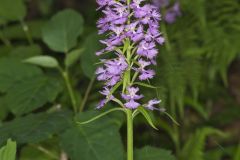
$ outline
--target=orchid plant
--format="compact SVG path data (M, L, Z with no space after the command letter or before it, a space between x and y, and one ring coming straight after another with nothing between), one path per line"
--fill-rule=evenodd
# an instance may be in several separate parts
M112 101L119 105L120 107L112 109L86 122L82 122L81 124L87 123L113 111L120 110L125 112L127 116L127 160L133 160L133 119L137 114L142 113L148 121L151 126L155 128L147 111L145 110L159 110L164 112L164 110L156 106L162 101L155 98L150 100L146 103L142 103L140 102L144 95L140 93L140 86L148 86L155 87L143 82L148 81L154 77L156 73L151 67L151 65L156 65L156 59L158 52L157 45L163 45L164 39L162 35L159 31L159 21L161 20L161 16L156 6L149 4L144 0L96 0L99 6L98 10L102 10L104 16L97 21L97 26L99 29L99 34L106 34L108 38L99 41L106 46L106 47L95 54L98 56L102 56L110 54L109 59L103 58L100 59L101 66L96 70L97 80L104 82L103 90L99 92L105 97L97 104L97 109L103 108L108 102ZM116 91L120 89L120 93Z

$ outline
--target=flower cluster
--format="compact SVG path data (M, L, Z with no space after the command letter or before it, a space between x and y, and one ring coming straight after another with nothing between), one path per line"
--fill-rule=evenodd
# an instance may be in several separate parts
M171 24L175 22L177 18L177 17L181 16L180 5L178 1L176 1L171 7L170 5L170 1L168 0L153 0L153 4L160 9L165 8L167 8L166 12L164 16L164 20L168 23Z
M126 102L123 106L131 109L135 109L140 106L140 103L136 101L142 99L144 95L138 95L139 88L134 86L134 82L137 78L141 81L152 79L155 74L154 70L150 69L149 68L151 64L156 65L156 57L158 53L157 45L161 45L164 43L164 39L159 31L159 22L161 17L156 6L146 3L145 0L96 0L103 13L103 17L96 23L99 30L99 34L107 34L107 39L99 41L107 47L97 52L96 55L100 56L111 52L111 59L100 59L103 65L96 70L97 80L105 82L104 91L99 92L106 97L106 98L100 102L97 108L103 107L108 101L116 99L110 91L121 83L124 87L121 96ZM153 109L156 104L161 102L155 99L150 101L146 104L142 105L149 109ZM128 74L128 83L126 80L126 71Z

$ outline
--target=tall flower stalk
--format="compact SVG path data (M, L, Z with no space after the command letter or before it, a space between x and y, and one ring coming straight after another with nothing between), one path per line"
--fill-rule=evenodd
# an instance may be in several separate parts
M95 53L99 56L108 57L108 58L100 58L102 65L96 70L97 80L104 82L103 90L99 92L105 97L103 98L96 107L100 109L106 105L110 101L116 102L127 115L127 160L133 160L133 119L138 113L142 113L147 118L149 123L152 124L145 109L152 110L160 110L156 107L161 101L155 98L145 103L141 103L145 95L138 93L140 92L139 85L144 86L144 81L148 81L155 76L155 71L151 69L151 65L156 65L156 59L158 52L157 45L161 45L164 43L164 39L159 31L159 21L161 20L161 16L156 7L146 2L146 0L96 0L99 6L98 10L102 10L103 16L97 23L97 26L99 30L99 34L106 34L106 39L99 41L107 47Z

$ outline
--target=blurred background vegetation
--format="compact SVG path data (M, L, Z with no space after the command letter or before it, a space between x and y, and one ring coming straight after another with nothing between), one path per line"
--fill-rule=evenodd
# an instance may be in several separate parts
M88 126L82 127L76 126L75 120L86 119L100 112L93 110L101 97L98 92L101 87L101 83L95 81L94 71L98 60L94 53L99 49L99 38L95 25L100 15L96 10L97 6L95 0L0 0L0 138L0 145L4 146L9 138L17 142L17 159L24 160L52 160L56 159L65 160L121 160L124 156L125 136L125 123L121 115L116 113ZM141 160L140 155L149 150L153 151L153 158L147 157L143 160L161 160L161 155L163 160L240 160L240 22L240 0L179 0L181 13L174 23L161 22L161 30L166 39L165 45L159 48L157 71L157 77L150 83L158 88L156 89L142 88L148 98L156 95L164 101L160 105L180 124L177 125L167 116L157 112L150 114L160 131L152 130L140 116L135 122L135 134L134 141L136 149L137 159ZM40 55L47 55L55 58L68 76L63 78L60 71L48 64L39 67L22 62L27 58ZM65 82L70 80L79 112L74 114L71 106L74 105L69 97L69 92ZM167 11L167 7L160 10L164 16ZM58 34L65 33L70 37L65 37ZM112 103L104 109L112 108ZM93 153L97 156L91 157Z

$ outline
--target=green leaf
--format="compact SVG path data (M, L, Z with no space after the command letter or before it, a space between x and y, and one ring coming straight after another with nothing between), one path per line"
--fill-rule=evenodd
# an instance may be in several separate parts
M6 21L4 19L0 18L0 25L2 25L6 24Z
M111 109L96 116L86 121L82 122L76 122L80 125L82 125L90 123L98 119L103 117L112 112L117 111L121 111L125 112L125 110L121 108L114 108L112 109Z
M19 115L30 112L44 105L48 102L52 102L56 97L62 89L61 79L54 78L46 76L40 69L34 66L22 63L17 60L1 58L0 61L0 92L6 93L4 97L4 102L7 108L9 108L14 114Z
M30 45L14 46L14 48L12 47L7 47L1 46L0 49L0 58L7 58L15 60L22 61L24 59L34 56L41 55L42 53L42 51L39 45L37 45L33 44L35 45Z
M139 82L134 82L135 85L138 85L149 88L155 89L158 88L151 85Z
M0 123L1 121L1 120L5 119L7 116L9 111L8 110L6 107L4 100L4 96L1 96L0 99Z
M38 68L37 67L25 64L22 63L17 60L11 59L2 58L1 60L0 58L0 92L5 92L9 89L14 85L16 86L19 82L23 81L32 77L38 76L43 74L42 71Z
M141 149L137 149L135 152L135 159L138 160L176 160L176 158L172 155L170 151L158 148L147 146Z
M215 129L210 127L206 127L204 128L198 129L195 134L192 135L185 144L181 152L180 157L181 160L193 160L191 159L198 160L204 160L204 151L205 141L207 137L207 136L212 135L217 135L223 137L224 137L227 135L217 129Z
M35 56L42 54L42 51L39 45L32 45L28 46L20 46L14 47L13 51L12 49L8 56L9 57L13 59L17 59L22 60L30 57Z
M24 3L23 0L0 0L0 17L5 20L12 21L23 20L23 19L26 15L26 8Z
M143 115L151 127L157 130L159 129L154 125L152 120L150 116L146 110L142 107L138 107L139 112Z
M72 51L66 55L65 64L68 68L69 67L73 65L79 60L80 60L80 57L84 50L85 49L77 49Z
M166 112L161 112L163 113L169 118L170 118L171 121L177 125L180 126L180 124L174 119L176 118L173 118L170 114Z
M0 159L3 160L15 160L16 156L16 151L17 145L16 147L16 142L14 142L10 139L8 139L7 142L6 146L2 147L0 150Z
M32 111L43 106L44 105L48 102L53 102L59 93L62 89L62 84L57 79L40 75L41 76L29 77L24 79L15 84L8 90L6 95L5 97L5 101L8 108L16 115L20 115L31 112Z
M12 47L7 46L3 45L2 45L0 47L0 58L5 57L9 54L10 51L11 53Z
M81 57L81 66L85 75L89 78L91 79L94 74L96 69L96 65L95 65L98 61L98 57L94 54L101 49L101 46L99 42L100 38L97 34L97 33L93 32L95 33L90 34L86 39L84 43L83 48L85 48L85 50L82 56Z
M120 127L111 120L108 116L104 117L91 123L84 125L75 126L63 133L61 137L61 144L63 148L72 160L79 160L80 157L83 160L124 160L124 155L123 146L121 141L121 137L118 131ZM99 114L98 112L93 112L89 111L91 112L86 112L82 113L77 116L77 121L81 121L80 122L88 120L93 117Z
M58 52L62 52L66 53L70 51L70 49L71 49L76 46L78 35L79 37L83 30L83 19L81 15L77 12L73 10L69 9L68 9L58 13L54 16L52 18L45 26L43 29L43 39L46 44L53 50Z
M23 144L24 143L36 143L49 138L54 134L60 133L64 130L68 128L72 122L71 119L72 115L73 114L67 111L60 111L62 112L46 113L32 114L25 117L14 119L13 121L5 123L0 127L0 145L2 145L9 137L17 141L17 143Z
M54 57L48 56L37 56L29 58L25 60L24 61L24 62L36 65L47 68L58 68L59 66L58 62Z

